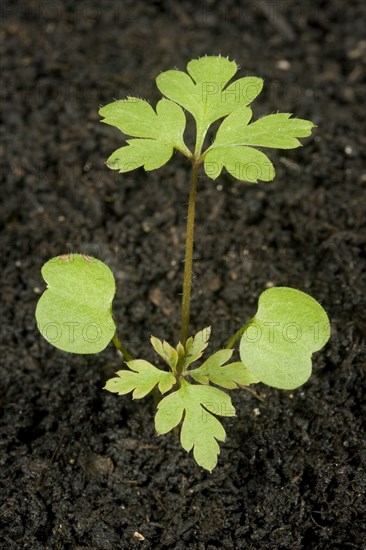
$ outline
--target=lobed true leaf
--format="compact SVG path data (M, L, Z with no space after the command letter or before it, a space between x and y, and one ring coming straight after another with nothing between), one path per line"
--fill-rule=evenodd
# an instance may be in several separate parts
M142 166L147 170L153 170L161 167L171 158L174 148L189 156L190 152L184 142L183 135L186 123L185 115L181 107L175 103L164 98L159 101L155 112L148 102L142 99L129 97L128 99L116 101L101 108L99 114L103 117L102 122L116 127L125 134L139 139L127 140L128 145L117 150L107 160L108 167L122 173L130 171Z
M129 370L121 370L116 373L118 376L108 380L106 384L105 389L113 393L117 393L123 395L133 391L133 399L140 399L144 397L153 390L155 386L158 386L160 392L164 394L172 388L176 380L172 373L160 370L150 363L144 360L139 359L127 362L127 366Z
M204 154L204 166L206 174L212 179L216 179L220 174L223 167L233 176L239 180L255 183L259 181L272 181L275 176L275 170L269 158L262 152L252 147L261 147L289 149L301 146L299 139L310 136L314 123L302 119L292 118L290 113L279 113L266 116L250 124L252 113L250 107L242 107L229 115L222 123L217 132L214 142Z
M236 389L240 386L247 386L254 383L257 383L259 380L249 372L242 362L236 362L224 365L231 357L234 351L230 349L224 349L215 353L210 357L197 369L189 371L189 375L193 377L195 381L201 384L209 384L210 382L227 389Z
M169 432L183 420L181 431L181 445L188 452L193 449L194 457L198 465L210 471L217 465L217 457L220 451L218 441L224 441L226 436L223 426L214 415L229 416L235 416L235 410L228 395L219 389L209 386L192 385L182 379L180 389L163 398L159 404L155 419L156 430L159 435Z

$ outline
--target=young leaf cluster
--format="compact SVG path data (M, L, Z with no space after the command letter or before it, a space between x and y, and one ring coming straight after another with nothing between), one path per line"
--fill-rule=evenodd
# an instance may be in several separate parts
M261 78L249 76L230 82L238 70L236 63L220 56L209 56L188 62L187 71L171 70L161 73L156 80L157 87L165 97L158 102L155 111L146 100L132 97L114 102L100 109L102 122L116 127L124 134L138 139L127 140L128 145L115 151L106 162L109 167L123 173L142 166L147 170L159 169L170 159L175 149L193 161L203 164L208 177L215 180L221 173L223 168L237 179L248 182L271 181L275 176L275 170L269 158L256 147L267 148L292 149L301 146L299 138L308 137L314 126L312 122L291 117L290 113L271 114L251 123L252 111L248 106L259 94L264 86ZM196 124L196 141L194 149L189 149L184 141L186 119L184 110L192 115ZM213 123L224 118L213 142L206 150L202 151L208 130Z
M224 441L226 436L225 430L216 416L235 416L235 411L230 398L226 393L210 384L214 384L223 388L232 389L258 382L240 362L225 364L232 358L233 350L220 350L206 360L201 366L195 368L191 366L200 359L208 345L211 329L208 327L187 340L186 344L178 343L176 348L152 335L151 340L153 348L169 368L169 373L144 360L133 360L126 363L128 368L117 372L117 377L110 379L105 387L108 391L122 395L133 391L133 399L143 398L156 387L163 395L173 388L173 391L159 402L155 419L156 430L159 435L164 434L181 424L181 433L180 438L182 446L186 451L192 451L197 464L210 471L216 466L219 449L218 441ZM198 381L199 385L193 383Z
M305 383L311 374L311 354L324 346L330 335L329 320L323 308L313 298L302 292L291 288L279 287L265 290L259 298L258 311L254 318L239 331L241 361L229 362L233 354L233 349L227 348L217 351L197 367L192 368L192 364L199 360L207 346L210 335L210 328L206 328L187 340L185 347L180 342L175 349L169 344L152 336L151 342L155 350L168 366L171 372L166 372L143 360L127 362L127 367L135 372L124 370L117 372L118 377L107 381L106 389L122 395L134 390L133 398L142 398L157 385L161 394L174 390L159 403L155 421L156 430L159 435L167 433L181 423L181 445L187 452L192 449L195 460L202 467L211 471L216 465L219 452L218 441L225 441L225 430L216 416L235 416L235 410L228 395L221 389L232 390L260 382L282 389L293 389Z

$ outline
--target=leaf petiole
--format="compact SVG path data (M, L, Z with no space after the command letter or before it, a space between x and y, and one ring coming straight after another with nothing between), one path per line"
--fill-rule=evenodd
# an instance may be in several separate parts
M238 340L239 340L245 331L248 327L250 323L248 322L249 323L245 323L231 338L228 342L225 347L225 349L232 349L237 341Z
M123 354L124 358L126 361L130 361L133 360L133 357L119 339L117 335L117 331L116 331L113 337L112 341L116 348L117 349Z

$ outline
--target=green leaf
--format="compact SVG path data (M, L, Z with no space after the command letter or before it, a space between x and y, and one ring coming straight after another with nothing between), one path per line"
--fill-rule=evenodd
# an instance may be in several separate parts
M174 147L189 157L190 153L184 142L183 137L186 121L183 110L175 103L166 99L159 100L155 112L148 102L142 99L129 97L128 99L116 101L100 109L99 113L103 118L102 122L116 127L125 134L139 139L127 140L128 146L120 148L111 155L107 161L108 167L123 172L127 172L144 165L145 170L153 170L162 166L172 157Z
M172 373L160 370L145 360L133 360L126 363L130 370L122 370L117 372L118 377L113 378L107 381L105 389L113 393L117 393L123 395L133 391L133 399L140 399L144 397L153 390L157 384L162 395L172 388L176 380Z
M143 166L146 171L154 170L159 168L168 162L172 156L173 150L171 146L157 140L145 139L134 139L127 140L128 146L122 147L116 150L107 160L107 165L110 169L119 171L119 173L125 173L136 169Z
M153 336L152 335L150 340L153 347L157 354L161 356L164 361L166 362L171 369L174 374L176 372L176 368L178 361L178 354L177 350L172 347L168 342L160 340Z
M232 356L233 350L225 349L215 353L204 362L201 367L194 370L189 373L198 383L205 384L213 383L227 389L235 389L241 386L246 386L259 381L258 379L251 374L241 362L236 362L223 366Z
M207 176L214 180L221 174L223 167L235 178L240 181L244 181L252 183L256 183L259 181L272 181L275 176L275 170L269 158L262 152L252 148L243 146L227 146L209 150L205 157L204 166Z
M199 359L202 355L205 349L207 348L209 339L211 335L211 327L208 327L200 331L193 337L189 337L186 342L185 349L185 355L183 361L183 366L186 368L191 364Z
M164 398L159 404L155 419L156 430L159 435L167 433L177 426L183 418L183 422L181 430L181 445L188 453L193 447L193 455L198 465L210 471L214 469L217 463L217 457L220 451L217 441L224 441L226 436L223 426L213 414L224 416L234 416L235 412L229 396L219 389L209 386L190 385L182 379L180 389Z
M251 147L264 147L286 149L295 148L301 146L299 139L310 136L314 123L302 119L292 118L290 113L282 113L269 115L249 124L253 113L249 107L243 107L230 114L222 123L217 132L214 142L205 154L204 164L206 173L210 178L215 179L219 176L223 167L237 179L255 183L259 180L270 181L275 177L275 171L271 162L265 154Z
M47 289L39 299L36 310L36 316L38 328L45 339L58 349L79 354L88 354L100 352L106 347L113 337L116 329L111 310L112 302L115 292L115 282L112 272L104 263L94 258L75 254L69 254L51 259L42 267L42 275L47 285Z
M213 122L227 115L240 107L248 104L255 99L262 89L263 85L262 79L255 77L245 77L238 80L226 87L227 83L236 73L238 68L235 62L219 56L209 56L190 61L187 66L187 73L176 70L171 70L161 73L156 80L159 90L167 97L180 105L193 115L196 121L198 134L204 134ZM203 141L203 136L198 140Z
M306 120L295 118L290 118L292 113L284 113L272 114L261 118L249 125L249 123L253 113L249 107L245 107L228 116L223 122L219 128L214 142L212 148L221 146L234 145L244 145L286 149L298 148L302 143L296 138L304 138L310 136L314 124Z
M183 358L185 355L185 349L181 342L179 342L176 348L178 355L179 360L183 359Z
M330 338L330 324L326 313L320 304L307 294L295 289L283 287L279 287L266 290L260 295L257 313L244 330L240 345L240 356L243 363L250 372L261 381L271 386L284 389L293 389L305 383L311 375L311 359L312 353L321 349Z

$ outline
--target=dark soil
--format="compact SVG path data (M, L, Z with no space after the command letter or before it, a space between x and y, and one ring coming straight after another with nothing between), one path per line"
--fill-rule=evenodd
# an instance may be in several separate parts
M0 492L0 547L12 549L233 549L365 549L365 335L366 209L364 189L366 183L364 121L365 109L365 3L360 0L321 2L274 2L239 2L145 2L46 0L40 1L2 0L1 62L3 75L1 247ZM35 328L34 309L44 285L39 269L48 258L75 250L99 257L113 269L119 285L114 309L121 333L135 353L153 361L149 338L151 333L175 343L179 333L179 313L189 167L179 155L160 171L117 175L106 168L103 161L122 141L120 133L98 122L98 107L120 97L137 94L154 102L160 97L153 81L160 71L176 66L184 70L187 60L206 53L228 55L241 65L240 73L265 77L266 89L254 105L255 117L281 109L312 120L319 126L304 148L270 154L278 170L275 182L258 186L241 184L225 175L216 183L201 177L198 207L192 331L213 324L212 350L217 349L241 324L255 313L257 297L269 285L288 285L307 291L324 305L332 321L333 335L327 347L315 356L313 377L304 387L290 393L259 386L257 396L244 390L232 393L238 418L224 420L228 436L213 474L205 473L181 447L176 433L158 438L153 429L154 403L148 399L137 402L101 390L122 361L111 346L98 356L73 356L54 349L44 341Z

